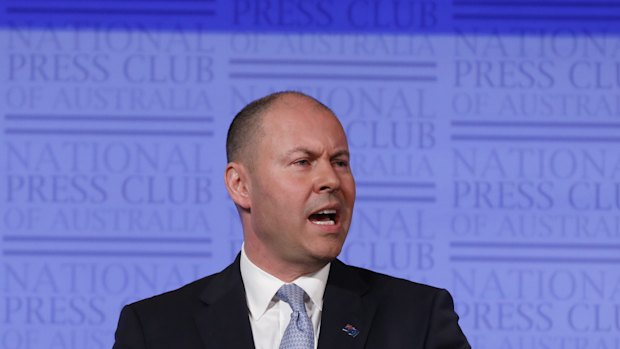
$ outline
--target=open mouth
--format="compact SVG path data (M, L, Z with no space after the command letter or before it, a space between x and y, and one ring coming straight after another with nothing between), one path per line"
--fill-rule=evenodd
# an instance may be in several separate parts
M319 225L335 225L338 218L337 211L333 209L326 209L317 212L309 216L309 220L313 223Z

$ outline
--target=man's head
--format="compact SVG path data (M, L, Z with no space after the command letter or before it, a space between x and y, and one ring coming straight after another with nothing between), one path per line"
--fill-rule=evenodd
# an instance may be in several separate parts
M227 154L229 161L226 170L225 179L228 192L238 208L243 225L246 253L258 266L283 279L293 278L320 268L339 254L350 226L355 194L355 185L349 165L348 145L343 128L331 110L313 98L297 92L283 92L268 96L251 103L238 113L229 130L227 142Z

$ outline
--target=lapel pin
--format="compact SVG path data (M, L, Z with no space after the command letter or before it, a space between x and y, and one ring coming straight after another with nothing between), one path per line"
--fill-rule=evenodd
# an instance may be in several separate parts
M342 331L346 332L349 335L353 337L355 337L359 334L359 330L350 324L346 324L342 329Z

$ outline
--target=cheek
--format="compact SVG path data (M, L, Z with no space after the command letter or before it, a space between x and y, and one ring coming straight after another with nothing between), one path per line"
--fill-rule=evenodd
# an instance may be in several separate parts
M342 189L344 193L346 198L350 203L354 202L356 194L356 189L355 184L352 178L348 178L342 181Z
M278 198L274 195L274 191L270 190L264 190L268 188L262 185L253 186L253 191L251 192L252 212L252 216L255 223L263 229L273 225L279 217L278 212L279 208L278 203Z
M308 187L308 183L301 179L289 176L282 176L282 174L275 174L270 172L262 175L255 184L251 196L252 202L259 210L263 215L269 218L269 215L277 215L277 219L281 221L289 221L298 220L299 216L303 216L307 197L311 191Z
M265 192L261 195L257 195L255 199L257 209L256 213L260 215L262 220L269 224L290 224L293 222L298 222L303 215L303 203L296 199L295 194L288 191L284 191L280 188L276 188Z

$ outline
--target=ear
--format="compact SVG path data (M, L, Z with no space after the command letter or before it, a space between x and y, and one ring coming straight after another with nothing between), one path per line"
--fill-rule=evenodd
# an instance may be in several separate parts
M230 196L236 205L244 209L251 209L251 202L249 192L249 183L246 169L241 163L231 162L227 164L225 172L225 182L226 188Z

